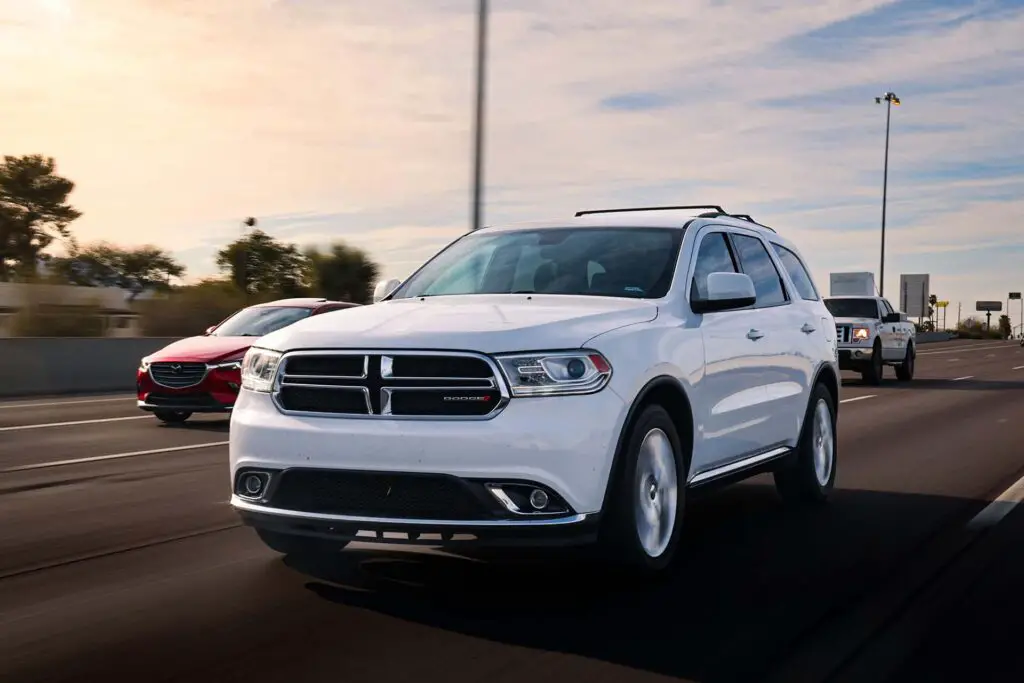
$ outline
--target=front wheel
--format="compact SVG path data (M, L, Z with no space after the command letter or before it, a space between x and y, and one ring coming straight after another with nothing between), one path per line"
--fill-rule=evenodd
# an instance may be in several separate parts
M831 394L823 384L817 384L812 392L799 441L795 453L774 472L776 488L783 500L792 504L819 504L827 500L834 486L837 460L836 415L835 407Z
M872 385L877 385L881 384L884 373L884 366L882 356L882 349L880 345L876 345L873 350L869 364L862 372L862 378L865 383Z
M915 364L915 358L916 354L912 345L908 345L905 357L902 364L896 368L896 376L899 381L910 381L914 378Z
M164 423L173 424L180 424L185 422L192 414L191 412L178 410L170 411L159 410L154 412L155 417Z
M645 408L635 421L621 456L623 460L618 480L612 483L614 487L603 542L611 560L622 562L631 568L650 573L660 572L671 565L679 543L683 517L687 463L681 439L667 411L657 404Z

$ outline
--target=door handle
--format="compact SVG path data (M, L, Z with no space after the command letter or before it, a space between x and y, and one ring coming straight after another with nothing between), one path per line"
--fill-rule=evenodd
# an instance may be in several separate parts
M801 331L806 334L810 334L814 332L816 328L809 323L805 323L801 328Z
M764 333L756 329L752 329L748 331L746 337L751 340L755 341L763 337Z

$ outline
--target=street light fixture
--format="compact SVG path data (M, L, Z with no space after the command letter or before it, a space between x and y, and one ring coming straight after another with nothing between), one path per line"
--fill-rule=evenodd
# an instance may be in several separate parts
M887 189L890 125L891 107L901 105L900 98L894 93L890 91L875 99L876 104L880 104L884 101L887 107L886 124L884 169L883 180L882 215L881 226L881 249L879 279L878 285L879 289L879 296L884 296L885 239L886 217Z
M487 28L489 9L488 0L478 0L477 16L476 83L474 123L474 161L472 199L473 231L481 228L482 212L483 143L484 139L484 111L486 76Z

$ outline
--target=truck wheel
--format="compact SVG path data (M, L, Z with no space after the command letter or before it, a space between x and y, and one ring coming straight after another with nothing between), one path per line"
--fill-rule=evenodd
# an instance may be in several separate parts
M832 397L825 385L820 383L814 387L803 424L802 431L794 454L775 470L774 477L777 490L784 501L791 504L815 504L825 502L835 483L838 442L836 431L836 412Z
M185 422L192 414L192 412L176 410L159 410L154 412L154 416L162 422L170 424L180 424Z
M907 347L906 355L901 365L897 366L896 371L897 380L905 382L913 380L914 374L916 353L912 344Z
M256 533L260 539L267 547L276 552L284 555L312 559L318 559L328 557L341 551L349 543L345 541L331 541L299 536L289 535L263 529L256 529Z
M650 405L643 410L632 425L628 439L623 445L622 464L617 481L610 482L612 489L609 514L601 539L604 553L610 561L625 564L629 569L648 574L660 572L671 565L679 543L684 511L687 462L680 437L668 413L660 405Z
M884 370L881 345L877 343L873 350L870 362L866 369L861 374L864 382L871 385L878 385L882 382Z

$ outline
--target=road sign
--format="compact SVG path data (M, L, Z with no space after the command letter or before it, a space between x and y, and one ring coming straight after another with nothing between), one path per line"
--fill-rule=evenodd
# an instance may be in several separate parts
M983 312L997 312L1002 310L1002 302L998 301L976 301L976 311Z
M927 316L928 302L930 291L930 274L900 274L900 310L910 317L922 318Z
M1021 292L1010 292L1008 295L1008 299L1011 300L1019 300L1023 297Z
M949 300L944 300L940 301L936 301L936 307L941 308L947 308L949 304Z

